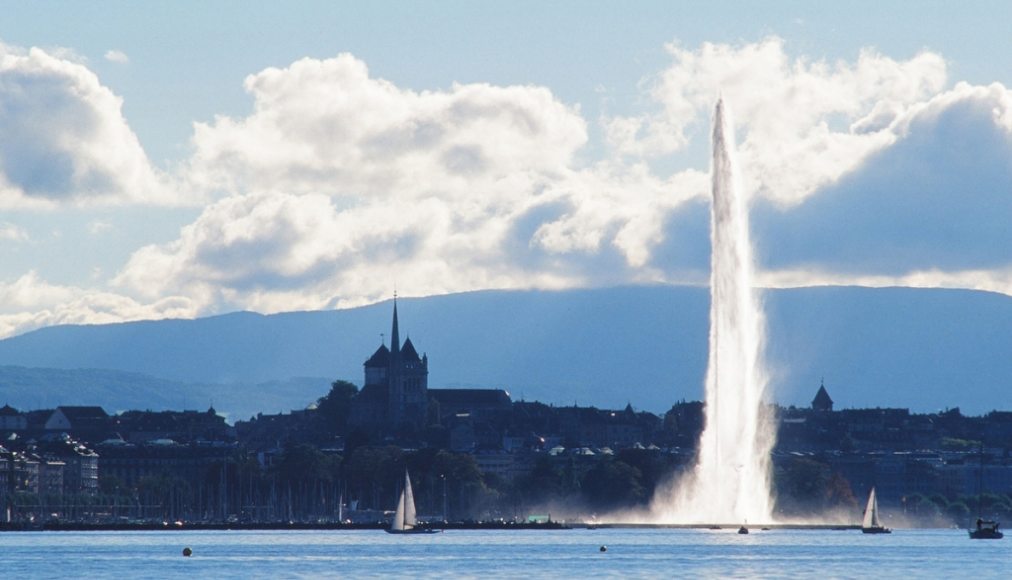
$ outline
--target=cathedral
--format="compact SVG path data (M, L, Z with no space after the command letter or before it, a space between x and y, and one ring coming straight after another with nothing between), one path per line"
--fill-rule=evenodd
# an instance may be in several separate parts
M368 429L418 429L425 426L428 410L428 358L424 355L420 357L409 337L400 344L396 297L394 298L393 317L389 348L383 343L364 364L364 387L354 401L351 419L354 425Z

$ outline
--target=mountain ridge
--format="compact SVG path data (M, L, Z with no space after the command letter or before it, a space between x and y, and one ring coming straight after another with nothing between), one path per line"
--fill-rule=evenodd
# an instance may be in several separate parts
M624 286L611 288L552 291L489 290L419 298L398 298L402 335L430 357L430 387L506 388L515 397L552 403L641 408L661 413L677 400L701 398L707 346L709 299L707 288L676 286ZM808 405L823 378L838 407L904 407L926 411L958 406L971 413L1011 407L1012 363L1005 354L1012 349L1012 298L1000 294L969 290L827 286L762 292L769 326L768 353L773 399L780 404ZM363 364L390 331L391 301L351 309L270 314L235 312L198 319L48 327L0 341L0 365L44 369L99 369L144 375L136 392L170 407L206 402L237 417L302 407L326 393L326 384L338 378L361 384ZM99 399L87 402L118 409L135 398L84 381ZM31 401L0 372L0 397L30 405ZM34 384L35 399L58 400L61 386ZM88 389L62 387L79 399Z

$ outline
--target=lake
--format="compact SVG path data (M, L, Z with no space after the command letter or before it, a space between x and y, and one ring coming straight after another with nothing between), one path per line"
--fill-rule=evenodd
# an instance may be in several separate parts
M397 536L378 531L180 531L128 532L12 532L0 534L3 578L189 578L220 578L421 577L631 577L656 578L689 577L865 578L869 577L1008 578L1012 567L1012 541L971 541L964 530L898 530L890 535L864 535L857 531L758 530L741 536L734 530L651 529L545 530L541 531L455 531L423 536ZM193 549L192 557L182 557L184 546Z

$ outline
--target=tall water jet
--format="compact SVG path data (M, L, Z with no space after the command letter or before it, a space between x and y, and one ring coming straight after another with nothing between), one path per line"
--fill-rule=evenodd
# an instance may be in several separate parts
M713 131L711 237L711 299L708 367L706 377L705 426L701 435L695 469L664 497L656 497L653 507L655 517L664 521L727 523L772 522L772 501L770 489L770 454L774 438L772 421L762 399L768 381L762 355L766 323L753 284L753 260L746 203L739 185L734 155L734 132L724 103L720 99L715 107Z

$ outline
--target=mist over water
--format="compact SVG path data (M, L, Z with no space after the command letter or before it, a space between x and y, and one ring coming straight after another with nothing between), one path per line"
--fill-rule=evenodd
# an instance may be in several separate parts
M773 521L770 477L770 455L775 437L774 424L762 400L768 380L763 361L765 321L753 283L754 268L746 203L741 193L734 156L734 131L725 105L721 99L715 107L713 131L711 237L711 300L708 367L706 377L705 426L700 439L696 465L692 472L655 496L651 508L651 518L659 522L682 523L768 523Z

